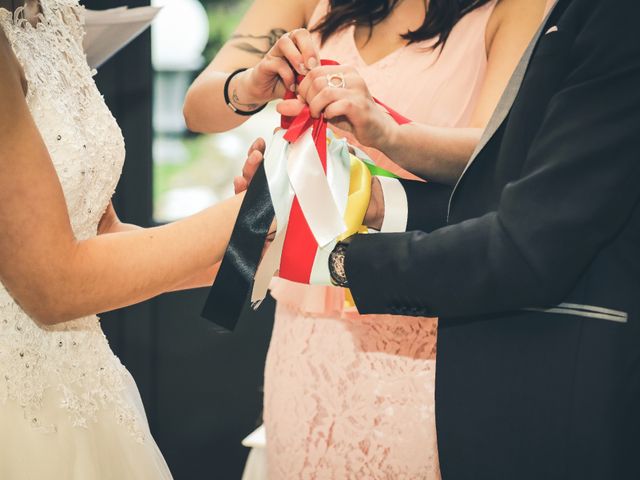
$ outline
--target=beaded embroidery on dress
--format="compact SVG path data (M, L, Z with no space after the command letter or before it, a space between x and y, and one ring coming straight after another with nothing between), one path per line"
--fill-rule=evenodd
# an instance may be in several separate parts
M0 429L3 433L0 443L0 478L170 478L170 474L149 432L146 418L133 379L111 350L95 315L51 327L40 326L30 319L0 283ZM83 9L76 0L45 0L40 2L40 13L33 25L25 17L25 10L21 8L14 13L0 8L0 25L24 71L28 83L27 104L47 148L62 185L73 230L78 239L86 239L96 235L98 224L110 200L120 176L125 156L124 141L120 130L96 87L83 50ZM46 477L40 476L26 464L16 465L17 460L6 452L28 447L20 441L39 442L55 442L54 452L49 452L52 463L46 461ZM141 457L134 468L122 457L135 454ZM102 456L111 453L110 466ZM70 457L74 466L61 465ZM61 440L72 444L61 447ZM41 455L33 444L34 455ZM92 443L94 450L85 444L80 442ZM90 458L76 458L83 454Z

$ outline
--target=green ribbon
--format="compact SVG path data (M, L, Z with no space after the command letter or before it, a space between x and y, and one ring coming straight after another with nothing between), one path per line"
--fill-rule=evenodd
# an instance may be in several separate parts
M327 131L327 137L330 143L336 142L341 142L344 147L342 155L346 155L345 162L349 163L348 155L351 153L365 164L369 170L372 176L377 176L393 178L400 178L400 177L385 169L378 166L374 162L365 151L357 147L348 144L345 138L337 139L334 132L329 129Z
M363 161L367 167L372 175L375 176L394 178L399 178L397 175L389 171L365 160Z

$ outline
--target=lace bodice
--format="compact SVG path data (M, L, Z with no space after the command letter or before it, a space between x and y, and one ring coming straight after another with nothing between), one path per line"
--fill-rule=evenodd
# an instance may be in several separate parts
M98 224L119 179L124 159L124 143L120 130L97 89L83 50L83 8L74 0L42 0L38 23L34 26L26 20L21 8L15 14L0 8L0 24L24 70L28 85L27 104L49 152L63 189L73 230L78 239L86 239L96 234ZM96 418L96 412L104 405L116 406L117 421L128 424L135 435L140 434L136 414L119 399L126 371L111 351L95 315L52 327L41 327L30 319L0 284L0 405L6 401L18 402L29 422L36 428L54 431L56 427L41 409L44 398L53 388L62 400L60 407L69 411L68 420L80 428Z

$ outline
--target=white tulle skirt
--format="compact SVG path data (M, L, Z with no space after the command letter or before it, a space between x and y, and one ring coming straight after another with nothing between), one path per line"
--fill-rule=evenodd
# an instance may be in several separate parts
M108 405L98 411L96 419L87 423L86 427L72 426L67 417L68 413L60 407L61 397L57 392L47 392L42 408L45 417L55 420L56 430L47 432L32 427L29 423L35 420L26 418L20 406L11 400L0 404L0 480L166 480L173 478L149 430L139 392L132 377L128 374L123 399L137 410L143 420L144 440L140 441L125 426L117 421L117 416Z

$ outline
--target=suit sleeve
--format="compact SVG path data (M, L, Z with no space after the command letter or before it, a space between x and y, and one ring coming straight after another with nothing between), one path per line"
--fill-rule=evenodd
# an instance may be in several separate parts
M448 185L441 184L434 182L424 182L409 180L401 180L400 182L406 195L407 205L407 222L406 231L420 230L426 232L430 232L439 229L447 224L447 216L450 197L453 187Z
M433 231L446 225L449 201L453 187L433 182L425 182L384 177L378 177L382 188L385 210L381 233L388 233L404 232L414 230Z
M638 206L640 191L640 36L629 18L629 10L638 11L632 2L625 1L626 8L608 8L604 3L592 13L581 34L576 37L574 64L563 85L550 101L543 121L526 159L522 177L503 189L497 210L464 222L429 231L415 223L408 225L422 230L407 233L364 236L354 239L348 250L345 265L352 294L361 313L385 313L427 316L457 316L487 314L529 307L548 306L562 301L600 250L615 238Z

